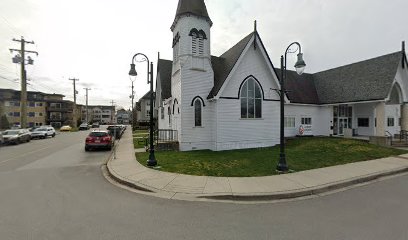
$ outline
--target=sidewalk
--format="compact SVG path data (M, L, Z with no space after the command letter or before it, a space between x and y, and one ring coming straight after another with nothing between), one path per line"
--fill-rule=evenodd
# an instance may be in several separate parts
M145 167L136 161L131 132L126 130L116 150L116 158L112 157L106 165L110 176L120 183L144 192L149 195L170 199L197 201L266 201L302 197L316 195L370 181L383 177L400 173L408 172L408 154L399 156L323 168L287 174L261 177L219 177L193 176L159 171Z

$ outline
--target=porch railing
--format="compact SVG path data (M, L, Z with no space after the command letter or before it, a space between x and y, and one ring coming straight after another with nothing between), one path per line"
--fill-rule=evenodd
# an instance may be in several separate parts
M171 142L177 142L178 140L178 132L177 130L165 129L159 129L155 131L155 135L154 135L156 142L156 144L160 143Z

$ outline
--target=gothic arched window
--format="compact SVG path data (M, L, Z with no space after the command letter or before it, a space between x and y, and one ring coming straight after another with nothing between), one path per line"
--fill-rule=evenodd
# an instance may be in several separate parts
M256 82L253 78L249 78L243 83L240 91L241 111L241 118L261 118L262 116L262 93L261 88L257 81Z
M194 102L194 114L195 126L202 126L202 104L200 99L198 97Z

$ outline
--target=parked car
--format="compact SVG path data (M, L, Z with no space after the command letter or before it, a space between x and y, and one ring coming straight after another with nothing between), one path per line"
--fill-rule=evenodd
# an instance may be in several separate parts
M100 126L99 122L95 122L92 124L92 128L99 128Z
M29 130L25 129L10 129L12 130L7 130L3 132L3 134L4 142L7 144L18 144L24 142L28 142L31 140L31 136Z
M100 148L104 148L110 150L111 150L114 145L114 137L110 135L108 131L104 130L92 130L94 131L90 132L85 141L85 151L89 151L91 149Z
M0 133L0 145L3 145L4 143L3 133L1 131Z
M83 123L79 126L79 130L86 130L90 129L89 125L87 123Z
M63 126L60 128L60 132L70 132L72 129L72 127L68 125L64 125L66 126Z
M116 139L120 139L122 135L124 130L123 129L123 128L118 125L110 125L107 127L107 131L108 130L110 135L114 136Z
M48 137L49 136L55 137L56 133L55 134L55 129L52 127L42 127L35 129L31 134L31 136L33 139L36 138L44 139Z

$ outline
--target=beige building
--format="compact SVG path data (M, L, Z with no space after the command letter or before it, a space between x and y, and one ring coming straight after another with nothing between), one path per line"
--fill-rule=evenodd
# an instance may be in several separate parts
M63 125L69 125L73 126L74 110L74 102L62 99L66 96L59 94L50 94L39 92L28 91L27 96L27 126L32 127L46 125L51 125L57 128L61 127ZM5 114L11 126L16 125L20 125L21 118L20 91L9 89L0 89L0 104L3 110L3 114ZM76 107L76 112L79 119L80 117L80 107Z

